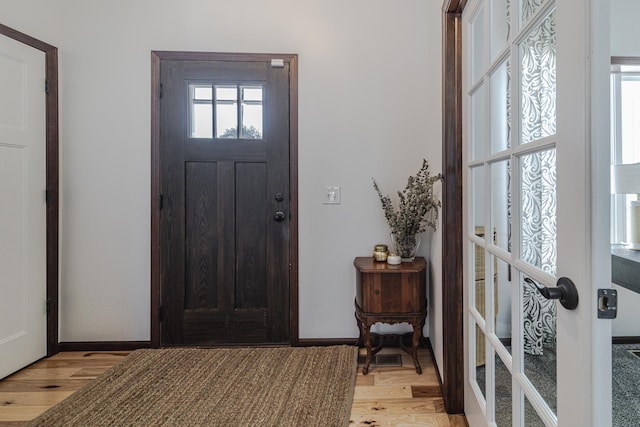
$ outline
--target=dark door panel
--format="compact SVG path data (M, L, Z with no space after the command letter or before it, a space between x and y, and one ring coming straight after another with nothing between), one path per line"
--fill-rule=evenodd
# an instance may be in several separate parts
M196 61L169 60L160 62L161 99L160 104L160 186L163 202L160 221L161 302L164 314L161 326L161 344L166 345L196 345L242 343L288 343L290 322L290 233L289 226L290 178L289 65L273 69L268 62ZM192 102L189 86L195 81L201 86L260 84L263 88L262 111L263 128L260 139L191 138L189 107ZM275 217L275 212L282 212L285 216Z

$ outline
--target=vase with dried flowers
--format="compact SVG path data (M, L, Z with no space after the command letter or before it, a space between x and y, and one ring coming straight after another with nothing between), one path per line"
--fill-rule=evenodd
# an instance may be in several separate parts
M384 196L374 178L373 185L379 196L384 214L391 231L392 244L393 250L401 256L403 262L413 261L420 242L420 234L428 227L435 230L437 226L439 210L442 202L433 195L433 184L443 179L443 174L431 175L428 162L423 159L422 167L415 176L409 176L405 190L397 192L398 198L398 205L397 210L388 194Z

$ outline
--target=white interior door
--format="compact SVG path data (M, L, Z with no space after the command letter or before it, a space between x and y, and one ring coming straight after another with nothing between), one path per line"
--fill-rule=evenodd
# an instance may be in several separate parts
M608 29L608 2L596 0L570 2L547 0L470 0L463 14L463 103L465 210L465 378L465 411L471 426L611 426L611 321L597 319L597 287L610 287L610 262L608 238ZM562 276L571 280L577 288L578 306L570 310L556 300L544 298L535 285L554 289Z
M4 36L0 35L0 248L0 379L46 355L46 279L45 126L45 53Z

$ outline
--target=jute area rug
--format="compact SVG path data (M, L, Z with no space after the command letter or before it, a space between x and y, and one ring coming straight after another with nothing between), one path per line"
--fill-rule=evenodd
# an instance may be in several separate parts
M348 426L354 389L357 364L357 348L349 346L326 347L246 348L214 349L182 348L137 350L87 386L52 408L30 423L29 426L231 426L235 427L254 426Z

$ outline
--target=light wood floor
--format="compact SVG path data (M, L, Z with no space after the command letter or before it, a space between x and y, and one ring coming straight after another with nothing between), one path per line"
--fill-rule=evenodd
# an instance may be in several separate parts
M366 376L362 375L362 369L358 368L350 426L380 426L466 427L464 416L449 416L445 412L436 374L431 357L427 350L420 350L420 362L423 368L423 374L417 376L410 357L397 348L383 349L381 353L403 353L403 367L372 367ZM37 362L0 382L0 427L23 426L49 408L83 387L126 356L128 352L65 352Z
M447 415L444 405L436 372L431 355L427 350L421 349L419 353L419 360L423 371L422 375L416 374L412 359L409 355L398 348L384 348L377 354L402 353L402 367L371 367L367 376L362 374L362 368L358 368L351 417L350 427L416 426L427 427L466 427L467 423L463 415ZM365 354L363 348L360 354Z

